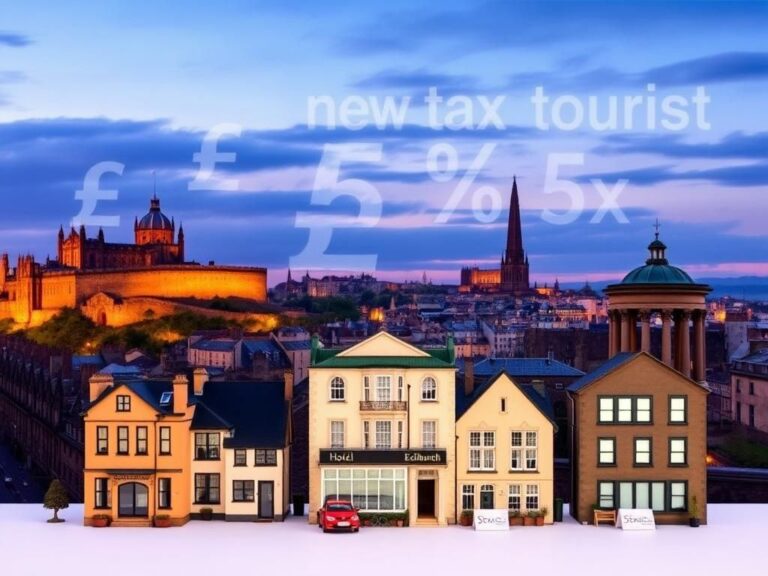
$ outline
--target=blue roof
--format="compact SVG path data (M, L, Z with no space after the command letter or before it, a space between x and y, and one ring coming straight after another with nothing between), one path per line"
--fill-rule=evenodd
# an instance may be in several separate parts
M307 350L311 349L311 340L302 340L300 341L289 341L281 342L281 344L285 349L290 351L301 350Z
M470 395L465 395L462 379L457 379L455 408L457 420L489 389L493 386L496 381L504 374L510 378L511 382L521 390L525 395L541 412L546 417L556 426L554 420L554 412L551 404L547 398L536 390L533 385L527 384L518 384L512 376L502 371L492 378L476 386Z
M279 353L281 352L279 348L272 340L265 338L261 339L244 339L243 344L247 351L252 354L257 352L266 353Z
M486 377L493 377L504 371L511 377L565 377L576 378L584 376L584 372L557 360L546 358L488 358L475 363L474 372L475 376Z
M200 350L225 352L232 351L235 347L237 343L237 340L231 339L204 339L198 341L191 345L191 348Z
M115 376L126 375L137 375L137 376L141 374L141 369L134 365L123 365L115 363L111 363L99 371L100 374L106 374Z
M616 355L593 371L587 374L569 386L567 390L571 392L577 392L588 386L642 354L642 353L623 352Z
M98 366L103 365L103 361L100 355L72 355L72 363L73 369L84 365L94 365Z

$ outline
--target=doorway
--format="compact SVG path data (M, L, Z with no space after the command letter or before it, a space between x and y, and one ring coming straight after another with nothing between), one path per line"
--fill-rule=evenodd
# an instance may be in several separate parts
M419 517L435 517L435 498L436 492L434 479L418 479L417 512Z
M493 485L482 485L480 493L480 509L494 509L494 489Z
M258 481L258 515L260 519L274 519L274 481Z

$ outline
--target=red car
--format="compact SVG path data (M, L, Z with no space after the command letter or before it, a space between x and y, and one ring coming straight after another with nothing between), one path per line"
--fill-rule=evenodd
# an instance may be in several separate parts
M360 529L360 520L357 509L349 501L337 500L328 500L323 508L318 510L318 525L325 532L340 530L356 532Z

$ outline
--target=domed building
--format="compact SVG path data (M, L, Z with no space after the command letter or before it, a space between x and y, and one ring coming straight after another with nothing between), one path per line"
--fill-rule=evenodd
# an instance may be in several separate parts
M620 283L607 286L605 292L609 299L608 309L609 321L609 356L612 357L621 352L651 352L651 324L662 324L661 359L666 364L698 382L704 382L706 378L705 331L706 308L705 297L712 290L708 285L696 283L685 271L670 264L666 256L667 246L660 240L658 232L648 247L650 255L645 264L629 272ZM693 337L691 340L691 324L693 328Z
M139 220L135 220L134 226L135 236L135 243L138 245L155 244L174 244L175 222L163 214L160 208L160 200L154 195L150 202L150 209L148 213ZM183 241L183 230L180 229L180 235Z

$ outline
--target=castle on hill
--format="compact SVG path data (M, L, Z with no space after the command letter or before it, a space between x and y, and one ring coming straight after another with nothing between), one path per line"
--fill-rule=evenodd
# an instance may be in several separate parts
M8 253L0 254L0 320L11 319L16 327L30 327L40 325L65 307L78 308L95 322L104 325L124 325L144 319L150 310L154 316L168 315L191 307L182 300L194 299L207 300L217 297L238 297L265 303L267 296L267 273L266 268L207 265L186 261L184 233L182 226L176 231L175 221L163 215L158 197L152 196L149 211L143 218L134 220L134 243L108 243L101 228L95 238L88 238L84 225L65 236L63 228L58 232L57 259L40 263L31 255L20 255L14 268L10 266Z

